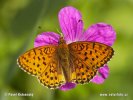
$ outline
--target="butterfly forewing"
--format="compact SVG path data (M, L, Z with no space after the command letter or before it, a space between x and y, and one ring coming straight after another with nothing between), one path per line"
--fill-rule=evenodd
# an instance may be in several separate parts
M73 62L73 67L71 68L75 70L73 71L72 72L72 80L76 80L76 83L85 83L87 82L94 77L98 69L99 68L101 67L109 61L112 56L114 52L112 48L111 47L101 43L95 42L74 42L68 45L70 54L70 57L72 61L70 62ZM74 77L75 75L75 79Z
M18 64L20 65L20 69L21 68L27 72L33 75L37 75L37 76L43 73L46 68L49 62L50 62L56 51L56 46L43 46L41 47L34 48L28 51L22 55L18 58Z
M114 52L112 48L111 47L104 44L103 44L96 42L76 42L72 43L68 45L69 47L70 54L76 55L78 57L88 65L90 66L97 65L97 67L101 67L108 62L113 55Z

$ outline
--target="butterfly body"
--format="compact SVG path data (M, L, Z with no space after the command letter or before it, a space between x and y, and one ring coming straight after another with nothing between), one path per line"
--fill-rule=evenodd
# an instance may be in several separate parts
M60 64L62 68L65 79L66 82L70 82L71 81L70 76L71 78L70 73L71 73L70 69L71 71L70 67L70 63L69 60L70 62L70 57L69 50L68 46L63 38L64 37L61 37L59 43L58 50L57 51L58 55L58 59L60 59Z
M87 83L95 76L99 68L101 67L108 62L113 55L114 51L111 47L101 43L95 42L82 41L70 43L71 44L66 44L66 41L65 41L62 36L59 40L59 44L57 45L47 45L34 48L28 51L21 55L18 59L18 63L20 67L20 68L29 73L36 76L43 85L49 88L53 89L58 88L62 85L67 82L73 82L78 84L82 84Z

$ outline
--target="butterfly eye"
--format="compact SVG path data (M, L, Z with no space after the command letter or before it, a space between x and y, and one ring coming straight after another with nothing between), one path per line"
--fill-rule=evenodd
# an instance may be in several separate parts
M63 37L61 37L58 42L58 44L66 44L66 42Z

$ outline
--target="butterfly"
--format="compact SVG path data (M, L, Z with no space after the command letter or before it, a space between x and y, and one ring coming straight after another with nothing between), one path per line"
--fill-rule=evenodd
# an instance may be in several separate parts
M107 45L97 42L93 42L83 41L73 42L69 44L66 44L66 42L63 37L60 37L58 45L47 45L34 48L26 52L20 56L19 57L17 60L18 64L22 70L23 69L26 72L37 77L40 82L41 83L45 86L51 89L55 89L60 87L62 85L67 82L72 82L78 84L82 84L90 82L91 79L95 76L98 71L98 69L108 62L112 57L114 53L114 52L113 48Z

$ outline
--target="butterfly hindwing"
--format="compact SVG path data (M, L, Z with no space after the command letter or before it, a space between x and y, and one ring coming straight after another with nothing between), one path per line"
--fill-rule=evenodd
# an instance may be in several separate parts
M93 66L92 68L90 67L86 64L79 58L78 58L75 56L71 55L71 57L70 61L72 66L71 65L72 71L70 72L72 72L71 76L72 74L71 78L72 82L74 82L78 84L82 84L87 83L96 75L97 71L97 69L91 69L96 67Z
M45 86L52 89L59 88L59 86L61 86L65 81L64 74L63 76L62 70L59 66L58 60L55 58L54 60L53 58L53 62L52 60L48 65L46 69L43 73L44 74L41 74L38 78L41 83Z

